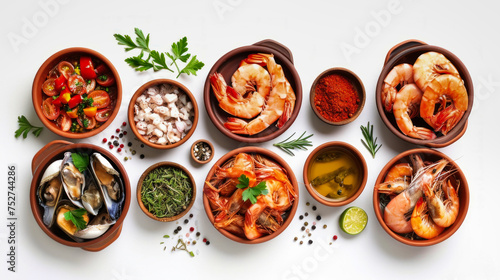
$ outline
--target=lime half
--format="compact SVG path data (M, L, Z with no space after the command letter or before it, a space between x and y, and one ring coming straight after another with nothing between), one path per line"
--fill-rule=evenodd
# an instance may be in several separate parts
M358 234L363 231L366 226L368 221L368 217L365 211L358 207L354 206L348 208L344 210L340 217L339 224L342 230L347 233L353 235Z

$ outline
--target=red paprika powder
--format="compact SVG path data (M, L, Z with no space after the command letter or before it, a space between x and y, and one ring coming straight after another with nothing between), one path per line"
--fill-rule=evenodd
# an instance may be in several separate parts
M331 74L320 79L316 85L314 103L316 109L322 117L331 122L337 122L345 120L353 116L358 109L359 108L360 100L356 90L349 80L343 76L336 74Z

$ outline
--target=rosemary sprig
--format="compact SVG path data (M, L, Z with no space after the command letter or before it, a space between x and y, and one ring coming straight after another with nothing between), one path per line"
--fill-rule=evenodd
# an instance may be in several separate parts
M312 146L312 142L308 139L314 135L312 134L311 134L303 138L306 132L305 132L297 139L296 139L289 141L289 139L293 137L295 133L295 131L291 136L284 140L278 143L272 144L275 146L281 149L288 154L294 157L294 153L290 150L295 149L307 150L307 146Z
M375 155L380 148L381 148L382 144L381 143L379 147L377 143L376 145L377 139L378 138L373 139L373 125L370 126L370 125L369 121L366 127L365 127L361 125L360 127L362 131L362 133L366 142L361 139L362 142L365 147L369 150L372 155L373 158L375 158Z

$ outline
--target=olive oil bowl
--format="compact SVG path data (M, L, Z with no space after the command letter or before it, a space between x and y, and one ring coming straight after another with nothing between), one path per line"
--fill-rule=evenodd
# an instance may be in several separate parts
M356 148L351 145L344 142L336 141L332 141L321 145L311 152L304 165L303 174L304 182L307 190L314 199L323 204L329 206L334 207L346 205L354 201L362 192L366 184L367 178L367 166L363 156Z
M137 189L137 201L142 211L149 217L155 220L163 222L171 222L179 219L189 212L194 203L196 196L196 186L195 181L191 173L183 166L173 162L163 161L152 165L144 171L138 182ZM173 190L171 188L167 189L161 188L166 185L172 180L177 183L183 181L186 183ZM169 204L173 201L176 201L175 205ZM166 204L170 210L166 211ZM171 199L175 196L175 199ZM178 203L180 201L183 203Z

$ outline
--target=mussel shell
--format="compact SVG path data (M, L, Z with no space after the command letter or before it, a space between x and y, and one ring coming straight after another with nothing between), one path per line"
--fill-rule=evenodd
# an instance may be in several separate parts
M86 177L85 181L86 183L82 191L82 196L81 198L83 207L90 213L95 216L97 215L102 206L104 202L102 191L100 186L96 183L94 179L89 172L85 172L85 177Z
M71 210L75 210L79 208L74 206L71 201L67 200L61 200L56 207L55 215L55 219L57 227L63 231L67 235L72 239L77 242L83 242L83 238L76 236L78 231L72 222L65 219L64 212ZM90 219L86 213L87 221Z
M101 213L92 219L92 220L86 228L82 230L75 233L75 237L85 239L93 239L98 237L105 233L105 232L116 222L111 220L110 216L106 213Z
M80 208L83 208L83 205L81 201L81 197L82 191L85 186L85 176L74 166L72 157L71 156L71 152L64 153L64 158L61 167L61 178L65 192L68 197L73 204ZM78 176L77 185L73 186L68 185L67 182L74 179L66 175L70 173L74 173L77 178ZM69 169L68 173L65 172Z
M120 175L105 157L98 153L95 153L91 155L90 164L92 172L104 195L104 201L108 213L111 219L115 222L120 217L124 201L124 185ZM117 190L110 193L109 189Z
M58 179L60 182L60 168L63 161L61 160L56 160L49 165L45 171L40 182L37 192L38 200L39 204L43 207L44 211L42 219L44 224L49 227L53 225L54 219L55 207L60 199L62 191L62 184L59 188L54 195L54 199L50 202L48 202L45 196L46 189L52 181L54 179Z

